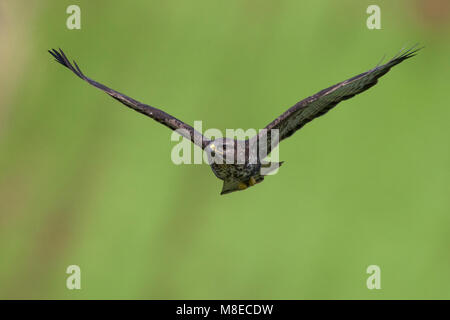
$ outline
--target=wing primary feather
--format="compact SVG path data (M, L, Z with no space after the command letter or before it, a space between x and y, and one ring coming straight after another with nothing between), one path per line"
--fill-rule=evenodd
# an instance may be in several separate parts
M386 55L385 53L377 64L376 67L380 66L383 61L386 57Z
M305 124L326 113L340 102L350 98L365 91L376 84L379 78L388 72L394 66L416 55L418 51L424 49L418 43L408 49L403 48L386 63L381 65L384 58L379 62L375 68L322 90L315 94L297 103L265 127L268 131L275 129L279 129L279 142L290 136L305 125ZM277 146L271 143L269 134L267 134L268 140L264 145L267 146L266 155L270 153L272 147ZM264 137L264 134L260 134L252 139L257 139Z
M58 52L55 48L47 51L55 58L56 61L70 70L76 75L90 84L105 92L113 98L119 101L123 104L139 112L148 116L173 130L183 129L183 131L178 131L180 134L189 139L203 149L210 143L210 140L203 136L203 135L187 124L161 110L139 102L123 94L112 89L85 76L77 64L74 59L73 66L61 48L60 47ZM196 138L201 136L201 139Z

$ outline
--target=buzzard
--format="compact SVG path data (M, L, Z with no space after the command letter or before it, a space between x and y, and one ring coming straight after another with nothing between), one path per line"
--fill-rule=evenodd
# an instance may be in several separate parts
M226 138L219 138L212 141L189 125L161 110L137 101L104 85L99 83L84 75L74 60L72 65L62 50L49 50L50 54L61 64L71 70L75 75L108 94L125 105L157 121L171 129L175 130L207 152L210 165L215 175L224 182L221 194L242 190L263 181L265 175L275 168L279 167L282 163L275 163L265 162L264 159L279 142L287 138L312 120L325 114L340 102L350 98L368 89L376 84L379 78L386 74L394 66L414 56L420 48L416 45L407 50L402 50L385 64L377 66L370 70L327 88L297 103L269 124L255 136L249 139L241 140Z

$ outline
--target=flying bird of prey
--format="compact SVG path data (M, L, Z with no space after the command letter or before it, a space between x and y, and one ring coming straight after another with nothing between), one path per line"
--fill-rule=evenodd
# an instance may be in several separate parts
M243 190L262 181L269 172L265 168L278 168L282 163L268 163L263 160L279 142L289 137L307 123L314 119L323 115L339 103L356 95L368 89L376 84L379 78L386 74L394 66L415 55L419 49L417 45L407 50L402 50L384 65L378 65L374 68L323 90L297 103L269 124L255 136L244 141L228 138L219 138L211 141L189 125L161 110L137 101L123 94L109 88L85 76L74 60L72 65L62 50L49 50L50 54L61 64L71 70L76 75L90 84L98 88L125 105L157 121L173 130L175 130L207 152L211 167L215 175L223 181L222 194ZM272 132L277 132L276 139L272 140Z

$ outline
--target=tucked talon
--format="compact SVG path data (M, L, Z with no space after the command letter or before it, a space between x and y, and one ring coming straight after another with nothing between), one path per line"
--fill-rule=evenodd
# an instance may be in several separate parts
M250 186L254 186L256 183L256 179L255 181L254 177L251 177L249 180L249 184Z
M244 183L240 183L238 186L239 190L245 190L248 186Z

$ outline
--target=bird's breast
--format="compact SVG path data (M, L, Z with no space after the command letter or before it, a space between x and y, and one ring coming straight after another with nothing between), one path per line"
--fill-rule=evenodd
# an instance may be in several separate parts
M243 180L259 173L260 168L261 164L228 164L212 163L211 166L212 170L217 177L222 180L236 179L237 180Z

